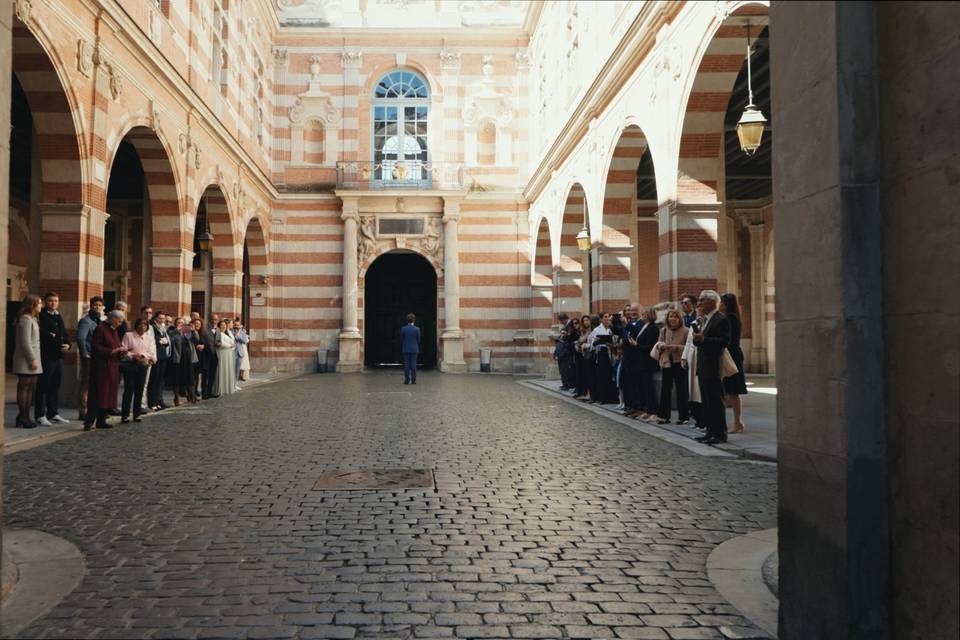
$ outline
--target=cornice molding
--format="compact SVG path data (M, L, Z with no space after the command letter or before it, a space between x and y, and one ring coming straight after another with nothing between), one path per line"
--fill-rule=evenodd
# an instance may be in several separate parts
M664 3L645 3L581 99L556 138L532 173L523 192L529 202L535 201L547 186L554 170L560 167L577 147L589 130L591 120L601 115L610 102L617 96L631 76L654 48L658 31L674 19L685 4L682 0L671 0Z

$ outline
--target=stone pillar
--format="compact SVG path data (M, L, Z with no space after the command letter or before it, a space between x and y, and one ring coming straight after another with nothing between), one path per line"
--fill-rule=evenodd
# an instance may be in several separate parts
M211 310L222 318L229 317L238 317L241 312L241 305L243 274L242 270L214 268L212 272L213 288L211 299Z
M871 3L789 3L773 3L770 10L772 121L776 123L772 170L778 282L776 344L778 356L779 608L779 637L784 640L816 638L890 639L890 529L884 335L880 179L875 5ZM909 330L904 340L918 340ZM944 345L934 339L934 352ZM926 95L923 102L939 103Z
M9 221L9 180L5 177L9 176L10 149L9 145L10 117L10 108L2 108L0 112L0 145L0 180L0 229L5 230L0 235L0 280L6 283L9 235L6 231ZM11 78L12 46L11 36L12 24L12 3L0 3L0 78ZM3 430L0 428L0 522L4 521L2 508L3 470L2 466L3 456ZM11 82L0 82L0 104L8 106L11 102ZM4 304L0 309L0 326L7 326L6 310ZM5 340L0 345L0 363L5 360ZM0 406L5 406L5 384L0 390ZM0 553L2 553L2 539L0 539Z
M703 289L715 289L717 285L718 258L717 253L717 229L720 204L716 203L693 204L675 203L661 208L657 215L659 221L660 245L667 247L667 252L661 253L659 269L661 301L677 301L684 292L696 295Z
M584 313L582 297L583 271L558 268L554 272L554 281L555 285L554 298L555 308L558 313L565 312L571 317L578 317Z
M151 302L155 310L160 309L169 314L188 315L191 307L192 275L194 251L177 247L151 247L152 265Z
M335 369L339 372L356 372L362 370L361 345L362 337L359 328L358 313L359 275L357 250L358 244L359 198L343 198L343 208L341 217L344 222L343 247L342 302L342 326L339 338L339 359Z
M766 324L765 279L766 274L764 236L765 226L760 216L760 221L752 221L748 226L750 237L751 280L749 284L751 293L750 298L751 310L750 310L752 345L747 358L751 371L758 373L767 373Z
M92 296L101 294L103 289L103 241L105 225L108 216L105 212L80 203L43 203L38 205L41 213L43 230L40 239L43 258L40 267L39 293L52 290L60 294L60 309L67 327L75 329L81 310L83 302Z
M443 216L444 232L444 301L445 325L441 338L443 356L439 369L444 372L457 373L466 372L467 366L464 360L463 343L464 339L460 324L459 254L458 241L458 222L460 218L460 204L462 196L444 198L444 212Z
M554 288L553 284L533 284L531 288L531 326L536 350L535 357L535 366L544 371L547 379L557 379L559 373L556 365L552 359L553 344L551 337L554 333L554 315L553 302Z
M628 246L624 247L614 247L600 246L595 249L593 266L595 294L594 299L594 308L600 312L611 312L621 309L630 299L630 261L633 248Z

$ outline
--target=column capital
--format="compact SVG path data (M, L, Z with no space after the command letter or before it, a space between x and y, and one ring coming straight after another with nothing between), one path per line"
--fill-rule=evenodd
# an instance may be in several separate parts
M465 196L461 195L456 195L452 196L446 195L443 198L444 205L443 220L445 222L451 221L455 222L459 220L461 216L460 205Z
M178 247L150 247L151 256L176 256L178 257L183 256L191 261L196 254L191 250Z
M342 203L342 208L341 219L345 221L348 219L359 220L359 196L354 197L344 196L339 196Z
M670 216L688 215L711 216L715 217L719 216L722 203L718 202L696 203L672 202L668 205Z

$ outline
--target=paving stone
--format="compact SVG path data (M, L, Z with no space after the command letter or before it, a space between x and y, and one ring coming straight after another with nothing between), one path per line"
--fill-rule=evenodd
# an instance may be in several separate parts
M264 386L203 404L204 415L174 409L149 418L149 429L117 428L16 453L4 459L6 524L42 529L74 541L85 555L88 572L75 592L24 631L24 637L338 638L516 637L647 638L744 636L755 632L705 579L708 552L731 536L776 526L776 470L767 465L746 465L699 457L516 384L510 377L424 373L414 395L374 401L367 394L397 384L395 373L372 373L359 376L316 376ZM325 471L344 469L432 469L438 489L315 491L312 486Z

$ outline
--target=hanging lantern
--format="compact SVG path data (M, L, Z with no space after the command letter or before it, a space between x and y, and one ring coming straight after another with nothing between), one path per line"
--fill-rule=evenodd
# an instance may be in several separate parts
M585 253L590 251L591 245L591 240L589 232L585 225L581 230L576 237L578 247L580 251Z
M765 124L767 120L753 102L750 33L750 26L748 22L747 27L747 59L748 81L748 103L737 125L737 132L742 151L749 156L754 155L761 143Z
M200 248L202 252L209 252L211 249L213 240L213 236L210 232L209 229L205 229L198 237L198 243Z
M754 155L761 143L766 120L762 113L752 102L745 109L737 125L737 133L742 151L746 154L750 156Z

